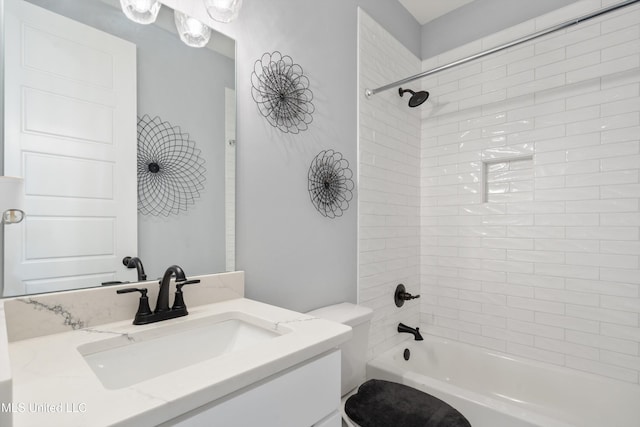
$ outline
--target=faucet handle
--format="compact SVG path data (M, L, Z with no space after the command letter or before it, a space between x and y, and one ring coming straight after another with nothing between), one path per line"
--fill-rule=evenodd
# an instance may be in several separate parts
M200 283L200 279L186 280L187 279L180 281L176 281L176 288L177 290L181 290L182 286L191 284L195 284Z
M406 292L406 288L403 284L399 284L396 288L394 295L394 301L397 307L401 307L404 303L406 301L418 298L420 298L420 295L413 295L408 292Z
M115 292L118 294L122 294L126 293L139 292L141 293L141 297L146 297L147 295L147 291L149 291L145 288L127 288L123 289L120 289Z
M192 280L185 280L176 282L176 290L174 298L174 303L170 310L184 310L186 314L186 307L183 296L182 287L185 285L201 283L199 279Z
M147 292L148 292L147 288L127 288L123 289L120 289L115 292L118 294L122 294L136 292L140 292L141 296L139 302L139 306L134 319L134 324L141 324L135 322L140 322L141 318L153 314L150 308L148 300Z

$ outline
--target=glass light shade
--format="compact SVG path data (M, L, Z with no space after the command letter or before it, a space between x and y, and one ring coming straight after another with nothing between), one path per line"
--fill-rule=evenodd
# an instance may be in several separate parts
M182 41L189 46L194 47L204 47L208 42L211 35L211 29L200 21L176 10L174 12L176 28Z
M227 23L234 20L238 17L239 11L242 5L242 0L204 0L205 7L210 17L215 20L220 22Z
M121 6L124 14L131 20L137 23L144 24L149 24L154 23L158 15L161 5L160 0L120 0Z

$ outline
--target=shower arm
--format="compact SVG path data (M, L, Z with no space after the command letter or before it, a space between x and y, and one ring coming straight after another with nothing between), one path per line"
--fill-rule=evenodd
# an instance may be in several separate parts
M631 5L640 1L640 0L627 0L622 2L609 6L582 16L547 28L512 41L458 60L449 63L420 73L386 85L373 89L365 89L365 94L367 98L378 93L397 87L409 82L429 76L486 56L509 48L566 28Z

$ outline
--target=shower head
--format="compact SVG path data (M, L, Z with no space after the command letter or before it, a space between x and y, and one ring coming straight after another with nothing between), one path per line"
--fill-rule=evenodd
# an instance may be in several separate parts
M414 92L413 90L399 88L398 92L399 92L400 97L403 97L404 93L408 92L412 95L409 101L409 107L417 107L423 103L427 100L429 96L429 92L425 91Z

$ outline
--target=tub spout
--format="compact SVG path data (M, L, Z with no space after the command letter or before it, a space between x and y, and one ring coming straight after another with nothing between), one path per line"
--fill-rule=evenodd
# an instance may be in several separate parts
M414 340L419 341L423 340L423 338L420 333L418 327L414 328L412 328L399 322L398 326L397 331L401 333L410 333L414 335Z

